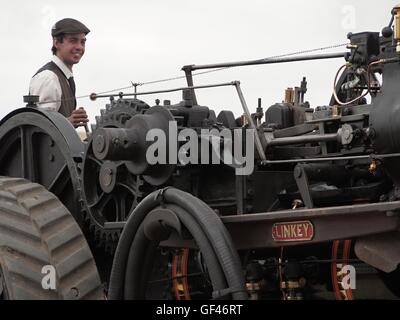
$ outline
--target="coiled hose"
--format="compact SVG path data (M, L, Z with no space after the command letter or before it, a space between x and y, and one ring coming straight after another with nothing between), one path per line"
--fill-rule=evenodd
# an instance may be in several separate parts
M168 188L151 193L137 206L128 219L117 247L111 273L108 299L112 300L129 299L145 299L146 284L151 272L155 251L161 239L147 239L144 222L147 215L154 210L160 208L171 210L192 235L204 257L213 287L213 298L231 298L237 300L246 300L247 296L241 263L237 252L230 236L222 222L216 213L202 201L190 194L174 188ZM160 228L166 228L164 223L160 220Z

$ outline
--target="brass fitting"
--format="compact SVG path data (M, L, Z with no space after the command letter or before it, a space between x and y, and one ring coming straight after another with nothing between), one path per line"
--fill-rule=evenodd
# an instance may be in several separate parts
M294 210L298 208L299 206L303 205L303 201L299 199L295 199L292 203L292 210Z
M375 174L378 166L378 164L376 160L372 160L372 162L371 162L369 167L369 171L371 174Z
M332 108L332 115L333 117L337 117L341 116L341 112L342 110L340 106L338 105L334 105Z
M301 278L297 281L286 281L281 283L281 288L284 289L300 289L305 287L306 285L306 280L305 278Z
M294 89L292 88L287 88L285 91L285 98L284 102L288 104L293 104L294 102Z
M261 290L261 286L259 282L248 282L250 283L246 283L246 289L249 291L259 291Z
M394 40L395 40L397 44L396 48L396 52L400 54L400 3L393 8L394 20Z
M242 118L242 127L247 127L249 124L249 120L246 114L243 114L241 118Z
M281 288L284 289L300 289L301 287L299 282L295 281L288 281L286 282L282 282L281 284Z

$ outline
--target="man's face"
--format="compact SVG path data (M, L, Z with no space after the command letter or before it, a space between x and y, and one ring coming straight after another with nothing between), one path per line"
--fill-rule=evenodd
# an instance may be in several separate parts
M63 42L59 42L57 39L53 39L53 43L57 51L57 56L68 66L73 67L71 66L78 63L84 54L85 50L86 37L84 33L80 33L78 34L66 34L63 39Z

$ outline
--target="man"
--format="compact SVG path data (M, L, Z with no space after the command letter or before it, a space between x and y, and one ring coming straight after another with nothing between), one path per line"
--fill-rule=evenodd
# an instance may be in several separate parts
M74 19L67 18L59 21L54 25L51 32L53 39L53 45L52 49L53 55L52 61L43 66L31 79L29 91L31 95L39 95L39 107L44 109L55 110L64 115L71 123L75 128L86 125L88 121L88 117L84 108L80 108L76 109L75 84L72 71L73 65L78 64L85 51L86 36L90 31L84 24Z

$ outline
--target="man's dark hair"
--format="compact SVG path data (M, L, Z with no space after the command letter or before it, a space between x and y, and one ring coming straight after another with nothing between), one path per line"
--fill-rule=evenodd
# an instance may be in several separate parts
M58 42L62 43L64 39L65 34L61 34L56 36L52 39L56 39ZM53 45L52 49L51 50L54 56L55 54L56 56L57 50L57 48Z

